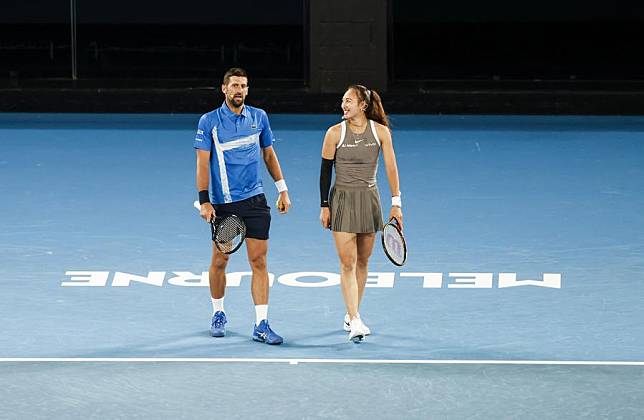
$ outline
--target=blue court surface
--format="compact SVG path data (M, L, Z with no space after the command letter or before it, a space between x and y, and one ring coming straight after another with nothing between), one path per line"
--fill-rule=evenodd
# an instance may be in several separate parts
M275 144L294 206L287 216L273 214L268 269L273 279L269 315L273 328L286 338L284 345L272 347L250 341L254 316L245 250L232 256L226 299L228 336L217 340L208 334L211 311L206 275L211 249L209 230L191 204L196 199L193 140L199 115L148 115L0 114L0 418L228 418L258 416L290 418L644 418L644 117L392 116L394 141L399 166L409 258L404 268L391 265L376 242L361 315L373 332L362 344L352 344L342 329L344 309L339 285L337 258L330 233L320 228L318 181L321 143L326 128L339 120L335 115L271 115ZM379 187L385 204L390 191L380 164ZM265 170L266 196L274 203L277 194Z

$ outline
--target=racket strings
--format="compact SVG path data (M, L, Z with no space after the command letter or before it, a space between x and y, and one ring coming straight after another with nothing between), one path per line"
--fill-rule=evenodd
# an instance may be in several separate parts
M388 223L383 230L383 243L385 250L388 255L396 264L401 265L405 262L406 257L405 252L405 244L400 232L396 227Z
M230 252L236 249L237 246L242 242L245 237L246 231L246 227L240 219L236 217L226 217L217 224L214 234L214 239L219 249L223 252Z
M238 238L245 234L245 226L240 223L236 218L225 218L217 227L217 233L216 238L217 242L222 243L233 241Z

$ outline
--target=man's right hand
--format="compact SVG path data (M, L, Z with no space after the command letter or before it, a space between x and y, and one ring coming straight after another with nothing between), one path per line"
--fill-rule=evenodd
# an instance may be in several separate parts
M215 217L215 212L214 208L210 202L201 204L200 209L200 215L205 221L209 223L213 221Z

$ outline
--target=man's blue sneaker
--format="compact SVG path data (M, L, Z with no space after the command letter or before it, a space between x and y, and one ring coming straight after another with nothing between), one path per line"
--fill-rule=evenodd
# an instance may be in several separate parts
M211 336L216 337L221 337L225 336L225 325L227 321L226 317L223 311L217 311L213 316L210 330Z
M253 333L253 340L273 345L278 345L283 342L283 338L277 334L271 329L267 320L262 320L259 325L260 326L255 325Z

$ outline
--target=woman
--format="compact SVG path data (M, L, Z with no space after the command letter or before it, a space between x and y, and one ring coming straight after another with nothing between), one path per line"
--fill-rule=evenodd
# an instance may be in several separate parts
M402 229L402 215L398 173L388 120L378 94L361 85L351 85L342 97L343 122L329 128L326 133L322 150L322 161L320 179L321 203L320 221L323 227L332 229L341 269L341 286L347 312L343 329L349 332L349 340L359 341L371 333L360 317L359 308L365 287L368 273L368 261L373 249L377 231L381 230L383 225L379 193L376 183L378 158L381 149L392 196L389 218L396 218ZM334 163L336 170L335 183L330 193L331 174Z

